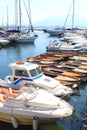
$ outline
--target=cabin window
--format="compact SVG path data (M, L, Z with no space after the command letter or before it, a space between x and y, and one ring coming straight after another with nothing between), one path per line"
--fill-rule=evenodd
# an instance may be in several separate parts
M39 74L43 73L42 72L40 67L37 67L36 69L38 73Z
M31 69L33 70L30 70L30 73L32 77L37 76L37 73L35 69Z
M41 70L41 69L42 68L38 67L35 69L30 70L30 73L32 77L37 76L37 75L42 73Z
M15 70L15 76L29 77L28 76L27 71L25 70Z

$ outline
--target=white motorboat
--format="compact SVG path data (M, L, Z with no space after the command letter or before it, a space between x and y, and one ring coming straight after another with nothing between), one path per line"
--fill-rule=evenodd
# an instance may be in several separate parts
M10 41L2 37L0 37L0 47L3 47L9 44Z
M34 85L29 83L22 87L18 90L14 89L12 89L6 86L0 87L0 121L9 122L7 123L12 123L14 128L17 128L19 124L22 125L31 125L33 124L33 120L38 120L38 123L46 123L48 121L50 122L58 119L59 118L66 117L72 115L73 111L73 106L68 103L60 98L55 96L52 94L42 89L37 88L33 87Z
M45 75L45 74L42 73L41 68L38 64L36 64L29 62L17 61L19 62L12 63L8 66L10 66L12 70L12 75L10 76L6 76L4 82L1 81L0 84L1 86L5 85L3 86L7 86L9 87L19 89L22 85L23 87L23 84L31 82L37 84L39 87L44 89L53 94L58 96L62 96L72 94L74 93L74 90L69 87L63 85L57 80L55 80L55 79Z
M69 51L73 51L76 52L85 51L87 48L87 43L83 41L83 43L79 42L68 42L58 43L53 41L53 42L49 44L46 48L47 51L67 51L65 50Z

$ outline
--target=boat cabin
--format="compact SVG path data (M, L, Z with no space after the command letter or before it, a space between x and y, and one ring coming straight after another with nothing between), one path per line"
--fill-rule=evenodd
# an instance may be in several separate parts
M29 62L17 61L19 62L12 63L8 66L12 69L12 75L10 76L6 76L5 79L5 86L10 87L13 89L19 89L24 86L25 86L29 87L28 83L29 85L30 82L36 85L37 87L37 85L42 88L43 88L49 92L55 95L66 95L67 93L70 94L68 93L73 93L72 89L66 86L62 85L59 81L55 79L45 75L41 70L41 67L37 64Z
M23 77L28 78L33 78L41 74L42 74L41 67L36 64L34 64L29 62L17 61L19 62L12 63L8 66L12 69L12 80L14 81L18 79Z

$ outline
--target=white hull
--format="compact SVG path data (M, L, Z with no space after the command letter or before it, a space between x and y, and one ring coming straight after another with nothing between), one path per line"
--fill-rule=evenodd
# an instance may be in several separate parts
M11 41L4 39L0 39L0 44L1 46L5 46L9 44L8 43Z
M39 123L45 122L48 121L50 122L59 118L61 118L69 116L73 113L73 107L65 101L53 95L42 89L37 89L33 88L31 85L29 86L24 87L19 90L11 90L7 87L8 88L1 87L0 90L0 119L1 121L13 123L12 121L13 119L16 123L26 125L32 125L33 119L35 117L39 119ZM3 96L3 92L4 94L4 98L2 98ZM45 98L44 96L45 94ZM14 95L15 94L17 95Z
M49 109L45 110L44 109L40 110L37 110L29 107L28 109L28 107L22 108L13 108L5 107L1 107L0 110L0 120L3 121L12 123L11 118L12 117L14 117L18 122L18 124L24 124L29 125L31 124L32 126L33 119L34 117L38 117L39 119L39 124L41 120L41 122L46 122L47 120L51 122L51 118L52 120L55 119L56 119L69 116L72 114L72 109L68 108L70 109L65 109L65 112L64 110L64 106L63 109L59 109L47 110Z
M35 41L36 37L37 36L31 36L25 37L19 36L16 42L21 43L33 43Z

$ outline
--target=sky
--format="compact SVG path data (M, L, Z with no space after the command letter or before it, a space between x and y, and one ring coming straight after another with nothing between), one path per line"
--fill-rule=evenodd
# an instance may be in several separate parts
M71 16L72 14L72 1L74 0L30 0L31 17L31 18L33 24L37 22L48 18L52 16L57 16L61 18L62 17L67 17L67 15L69 11L70 7L71 9ZM15 6L16 0L0 0L0 25L6 25L7 23L10 24L14 24L15 22L15 8L17 11L17 7ZM74 11L76 16L77 14L81 19L82 21L82 19L86 21L87 21L87 0L75 0L75 8L74 6L75 11ZM26 10L27 7L28 10L29 6L28 7L29 3L29 0L20 0L21 2L21 12L22 20L23 24L28 24L29 22L28 16ZM26 4L26 7L25 6ZM17 22L17 19L16 20Z

